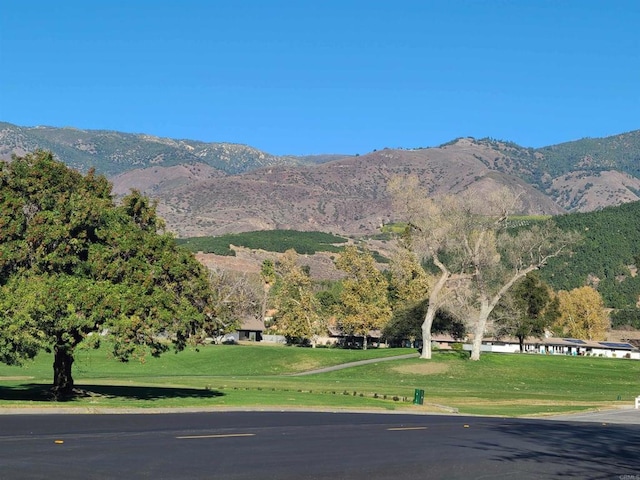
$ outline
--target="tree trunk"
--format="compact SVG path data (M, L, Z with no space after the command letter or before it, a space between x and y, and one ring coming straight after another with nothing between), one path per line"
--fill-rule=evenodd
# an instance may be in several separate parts
M488 300L486 299L482 299L481 306L476 323L474 333L474 339L473 339L471 355L470 359L477 362L480 358L482 342L486 327L488 317L491 311Z
M435 317L436 311L436 307L430 302L425 315L425 319L421 326L422 332L422 338L423 342L421 356L420 358L425 359L432 359L432 352L431 343L432 339L431 330L433 322Z
M437 265L441 272L439 279L432 288L429 297L429 301L424 321L421 327L422 331L422 337L423 341L422 352L420 358L425 359L431 359L432 355L431 342L432 338L431 331L432 325L439 307L441 298L441 293L447 282L451 276L451 274L435 255L433 258L435 264Z
M539 268L533 265L515 273L500 289L491 299L485 294L481 295L480 310L475 328L474 338L472 346L472 350L470 359L476 361L480 359L482 341L486 328L488 317L504 294L511 288L516 281L525 276L530 272Z
M524 341L525 337L521 335L519 337L518 335L520 349L520 353L524 353Z
M363 350L367 350L367 336L366 333L363 337Z
M56 397L62 397L70 395L73 392L74 384L72 376L72 365L74 360L71 351L65 346L56 345L54 348L54 361L53 365L54 373L53 386L52 391Z

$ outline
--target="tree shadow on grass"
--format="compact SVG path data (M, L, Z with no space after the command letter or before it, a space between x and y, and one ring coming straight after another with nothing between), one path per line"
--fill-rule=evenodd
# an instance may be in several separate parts
M224 395L224 393L206 388L199 389L193 388L169 387L143 386L101 385L82 384L77 386L72 396L57 399L60 403L94 397L99 398L119 398L129 400L151 401L180 398L203 399L219 397ZM15 401L34 401L51 402L55 399L51 391L51 385L32 383L12 386L0 386L0 400Z

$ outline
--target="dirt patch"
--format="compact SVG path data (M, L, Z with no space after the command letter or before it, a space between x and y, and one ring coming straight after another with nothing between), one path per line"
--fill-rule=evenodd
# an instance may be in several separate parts
M34 379L34 377L32 376L0 376L0 381L10 381L29 380Z
M320 368L319 362L312 359L308 359L308 360L296 362L295 367L295 371L298 372L302 372L312 370L319 368ZM283 365L284 367L288 366L288 363L287 365Z
M398 366L393 368L393 370L399 373L404 374L427 375L431 375L444 373L448 371L449 365L441 363L422 362L420 363L405 365Z

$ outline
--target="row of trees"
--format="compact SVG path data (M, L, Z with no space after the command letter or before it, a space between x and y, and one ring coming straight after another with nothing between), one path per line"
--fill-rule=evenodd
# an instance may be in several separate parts
M469 327L476 332L473 317L462 317L454 311L460 300L459 295L451 295L451 303L443 302L434 314L424 293L441 278L429 273L417 260L416 256L407 249L400 249L390 263L390 269L383 274L377 268L369 251L350 245L336 262L336 266L345 272L345 278L330 289L315 290L307 271L300 265L295 251L288 250L274 266L270 260L263 263L263 272L272 272L272 276L263 275L275 289L271 300L277 311L275 329L293 341L308 340L314 347L319 337L326 335L329 318L333 318L336 326L346 334L361 337L367 349L367 337L372 330L382 330L386 339L416 340L421 337L424 320L428 315L434 315L431 332L448 332L456 338L464 338ZM496 337L517 337L524 351L524 340L529 337L541 337L549 330L557 335L594 340L604 340L609 323L602 299L596 290L587 286L568 291L555 292L533 271L514 282L513 286L500 297L488 318L492 326L484 331ZM470 289L469 285L463 286L466 291Z
M510 228L508 218L518 208L518 198L506 189L479 202L477 196L463 195L452 197L429 198L420 189L416 178L396 178L388 185L399 211L405 215L407 227L385 276L379 271L370 252L350 246L340 255L335 265L346 273L338 292L330 302L327 290L314 295L312 282L304 268L297 264L295 251L288 250L277 265L268 262L263 265L265 288L276 285L273 306L277 309L276 328L289 337L310 339L312 345L327 328L326 319L332 316L343 333L364 337L364 348L370 330L386 328L386 334L423 338L422 358L430 359L432 332L447 331L459 336L469 329L473 337L471 360L479 360L482 338L489 332L497 336L514 336L520 339L521 347L526 337L540 336L550 328L559 334L588 339L603 339L608 323L601 297L591 286L557 294L534 273L546 265L549 260L569 253L580 240L579 234L562 230L552 221L526 228ZM420 333L416 335L415 328L417 318L421 318Z
M193 252L199 251L221 255L235 256L236 252L229 246L241 246L250 249L284 253L287 249L293 249L300 254L313 254L319 251L337 252L341 248L336 245L346 243L348 239L328 233L315 231L310 232L290 230L263 230L231 234L226 234L217 236L197 237L187 238L178 240L179 244L184 246Z
M346 334L364 337L363 349L367 349L367 338L371 330L382 328L390 320L392 312L388 292L388 282L378 269L371 253L353 246L347 246L336 262L336 266L345 272L345 278L341 281L338 292L315 292L308 272L297 263L297 253L293 250L289 250L283 255L273 271L278 273L277 289L273 297L274 306L277 312L275 319L277 331L294 340L306 339L315 347L318 337L326 334L328 326L328 317L335 316L337 320L337 326ZM262 270L265 285L272 283L274 277L268 273L272 271L272 262L264 261Z

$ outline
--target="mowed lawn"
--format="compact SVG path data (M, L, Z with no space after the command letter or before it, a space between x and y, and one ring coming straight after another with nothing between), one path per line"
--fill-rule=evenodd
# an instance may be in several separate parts
M640 394L640 361L586 357L504 354L484 354L479 362L470 362L465 354L438 351L430 361L415 358L379 362L315 375L291 376L295 373L361 360L414 353L412 349L371 349L366 351L254 345L232 346L208 346L138 362L121 363L110 358L108 348L78 351L74 365L74 378L78 388L86 391L86 395L67 402L51 402L46 394L52 377L52 356L44 353L22 367L0 366L0 409L10 407L42 408L61 407L80 407L91 409L122 407L131 408L242 408L246 407L287 408L370 409L505 415L538 415L612 407L632 403L634 397ZM412 402L416 388L425 390L424 405L416 405Z

